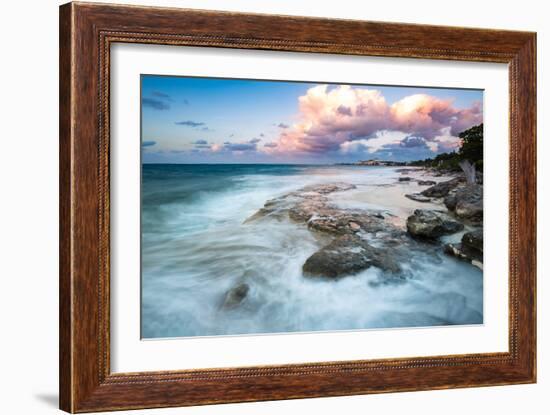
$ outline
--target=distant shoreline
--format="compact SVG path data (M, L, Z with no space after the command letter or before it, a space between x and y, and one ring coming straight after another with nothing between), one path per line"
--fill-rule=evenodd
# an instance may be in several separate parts
M348 166L371 167L401 167L405 166L416 167L423 167L421 166L412 166L408 164L413 162L385 162L388 163L396 163L394 164L373 164L367 165L360 162L348 163L164 163L160 162L154 163L146 163L142 163L143 166L148 165L220 165L229 165L241 166L245 165L252 166Z

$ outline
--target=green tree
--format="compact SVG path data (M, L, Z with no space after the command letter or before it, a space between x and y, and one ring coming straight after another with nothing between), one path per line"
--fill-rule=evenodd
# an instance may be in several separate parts
M457 152L442 153L432 158L410 162L409 165L432 167L441 170L461 171L465 169L461 165L467 166L471 163L478 171L483 171L483 124L472 127L462 132L458 135L462 142L461 146Z
M462 160L468 160L479 168L482 168L483 156L483 124L480 124L462 132L459 135L463 142L461 147L458 152L459 155Z

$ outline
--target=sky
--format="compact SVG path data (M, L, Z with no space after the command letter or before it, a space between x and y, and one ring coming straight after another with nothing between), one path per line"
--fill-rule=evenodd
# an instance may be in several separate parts
M483 122L483 90L370 85L350 85L325 83L251 80L141 75L141 121L142 159L144 163L234 163L317 164L345 163L371 159L405 161L429 158L444 152L456 151L460 144L458 133Z

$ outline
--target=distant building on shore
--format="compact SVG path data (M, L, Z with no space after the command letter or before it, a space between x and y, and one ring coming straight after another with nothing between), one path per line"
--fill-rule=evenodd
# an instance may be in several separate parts
M401 162L392 161L388 161L373 159L369 159L371 160L362 160L352 164L355 164L353 165L370 166L402 166L406 164L407 163Z

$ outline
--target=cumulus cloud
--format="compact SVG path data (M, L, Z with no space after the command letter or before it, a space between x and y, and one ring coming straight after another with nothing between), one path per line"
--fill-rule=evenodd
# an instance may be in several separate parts
M406 139L407 135L405 132L383 130L376 133L373 138L365 139L361 139L343 142L340 146L341 153L353 153L366 151L370 154L389 147L393 145L400 145Z
M400 146L408 148L421 147L425 147L426 145L426 141L423 137L409 136L404 138L404 139L400 141Z
M286 124L281 122L281 123L275 125L278 127L282 129L286 129L289 128L289 125Z
M204 145L208 144L208 141L203 139L201 139L194 141L193 144L198 145Z
M143 141L142 143L142 147L150 147L156 145L156 141Z
M343 105L341 105L337 108L337 112L342 115L352 116L353 115L350 107L347 107Z
M270 143L266 143L265 142L264 147L270 148L274 148L277 147L277 143L275 142L268 142Z
M443 129L448 129L447 135L457 136L459 133L472 126L481 123L483 118L481 103L477 102L471 108L465 109L458 109L453 106L452 100L442 100L426 94L416 94L404 98L391 106L392 120L399 129L413 133L426 138L430 140L441 134Z
M260 142L262 140L258 138L254 138L250 140L249 143L255 144Z
M441 135L435 136L433 140L430 144L436 143L439 150L446 151L454 151L458 149L461 143L461 139L454 135L452 131L452 127L446 127L441 130Z
M483 118L481 103L477 103L466 109L455 108L452 100L442 99L425 94L416 94L408 96L390 105L379 90L353 87L345 85L330 87L326 85L319 85L309 89L304 96L299 97L299 121L280 134L277 140L277 147L267 147L267 152L321 153L333 151L348 152L363 150L374 152L393 146L409 147L418 146L427 146L433 151L447 150L456 148L459 142L458 133L474 125L481 123Z

